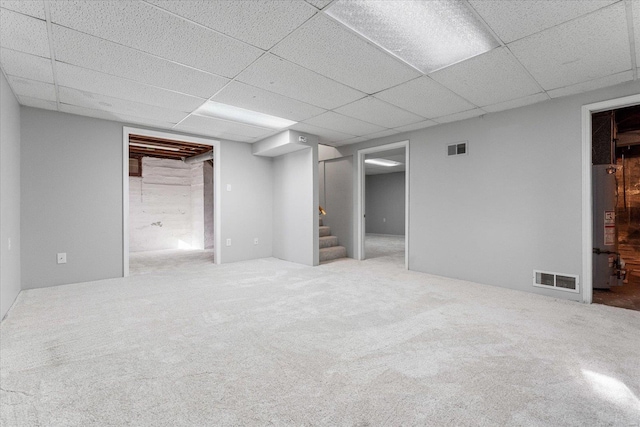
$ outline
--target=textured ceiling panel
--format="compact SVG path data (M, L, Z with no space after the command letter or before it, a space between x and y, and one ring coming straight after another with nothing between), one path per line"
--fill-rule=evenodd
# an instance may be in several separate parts
M308 104L274 93L238 82L233 82L211 99L215 101L247 109L261 112L278 117L296 121L301 121L320 114L325 111L324 109Z
M599 78L589 81L548 91L548 95L552 98L554 98L576 94L622 83L628 81L633 80L633 72L630 70L624 72Z
M624 3L620 2L609 7L510 44L509 47L518 60L525 66L544 89L548 90L582 82L631 69L630 50Z
M176 129L187 127L193 129L199 129L203 131L223 133L238 135L251 138L260 137L272 133L274 129L267 129L249 125L214 118L192 115L190 115L177 126Z
M367 139L374 139L381 138L400 133L397 130L393 129L387 129L389 130L378 131L380 132L375 132L371 134L365 135Z
M46 23L45 21L24 15L5 9L0 9L0 46L11 49L47 58L50 57L49 43Z
M464 98L477 105L481 106L493 104L541 92L540 87L513 57L506 48L499 48L485 54L472 58L431 74L430 77L442 84Z
M204 103L205 99L195 97L151 86L114 76L108 75L67 64L59 63L56 66L59 86L63 86L89 92L161 107L171 106L172 109L188 112L192 111Z
M44 2L41 0L27 0L16 1L0 0L0 7L24 14L44 20L45 18L45 13Z
M227 77L233 77L261 55L261 50L223 35L189 22L142 2L96 1L66 1L51 3L51 14L53 22L61 25L137 49L209 72Z
M271 54L267 54L250 66L238 76L238 80L288 97L324 108L331 109L347 104L365 96L365 94L321 75Z
M331 129L348 134L354 134L357 136L365 135L384 130L385 128L369 123L365 122L330 111L319 116L306 120L305 122L312 125Z
M425 128L439 124L437 122L430 120L426 120L421 122L420 122L395 128L396 131L400 132L404 132L413 131Z
M115 121L158 127L158 128L171 129L176 123L166 122L145 118L136 117L123 114L114 113L105 111L79 107L67 104L60 104L60 111L71 114L81 115L96 118Z
M485 21L504 42L508 43L552 27L611 4L619 0L508 0L470 0L471 4Z
M376 47L357 36L339 24L324 16L318 16L306 24L275 47L272 52L282 57L340 82L369 94L374 93L409 80L420 75L417 71L380 50Z
M225 85L229 79L201 71L150 55L122 45L62 27L54 24L53 34L56 58L59 61L110 74L138 81L144 83L204 98L209 98Z
M32 80L25 79L17 77L9 76L8 80L14 92L17 96L21 96L34 98L52 101L56 101L56 94L55 87L53 84Z
M322 9L331 3L332 0L306 0L306 2L310 4L319 9Z
M2 48L0 51L0 61L6 74L20 77L28 79L50 83L54 83L51 60L50 59L28 54L21 52Z
M514 108L516 108L544 101L549 99L549 96L545 93L537 93L539 94L530 95L520 98L499 103L494 104L487 106L483 106L482 109L488 112L496 112Z
M315 9L308 4L297 0L281 0L277 1L257 0L239 0L212 1L208 0L190 1L179 1L149 0L154 4L188 19L225 34L266 50L270 48L316 13Z
M177 123L188 115L184 112L143 104L142 103L125 100L64 87L60 87L59 92L60 102L86 108L100 110L142 118L148 118L156 121Z
M453 114L435 118L433 119L439 123L448 123L467 119L480 116L486 113L486 112L479 108L474 109Z
M330 142L343 140L355 137L355 135L346 134L329 129L311 125L307 123L298 123L290 127L291 129L319 136L321 142Z
M354 102L334 110L335 112L359 119L367 122L377 124L389 128L393 128L425 120L422 117L399 108L373 97L367 97Z
M51 101L29 97L19 96L18 100L21 105L31 107L49 110L57 110L57 104L55 101Z
M472 109L474 106L457 95L431 79L427 77L422 77L382 92L375 95L376 97L409 111L427 118L432 118Z

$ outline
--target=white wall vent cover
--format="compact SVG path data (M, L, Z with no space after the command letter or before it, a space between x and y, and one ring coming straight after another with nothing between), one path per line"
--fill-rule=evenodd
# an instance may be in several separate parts
M468 151L467 146L468 142L467 141L463 141L457 143L451 144L447 146L447 152L448 156L463 155L467 154Z
M566 291L577 293L579 292L579 277L575 275L549 272L537 270L533 270L533 286Z

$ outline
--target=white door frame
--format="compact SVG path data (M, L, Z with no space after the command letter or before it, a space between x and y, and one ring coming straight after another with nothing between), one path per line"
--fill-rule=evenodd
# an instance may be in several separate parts
M357 150L357 164L356 168L357 178L357 230L356 259L361 260L365 259L365 250L364 248L365 234L364 216L365 212L365 155L400 148L405 148L405 247L405 268L409 270L409 175L409 140L405 140L397 142L364 149Z
M611 110L640 104L640 94L589 104L582 106L582 252L583 302L588 304L592 303L593 292L592 273L593 228L592 209L592 125L591 114L595 112Z
M216 264L221 264L221 217L220 164L220 142L216 140L165 132L129 127L123 126L123 143L122 147L123 169L123 211L122 215L123 223L123 277L129 276L129 162L129 138L130 134L134 134L160 138L171 139L208 145L213 146L214 154L214 183L213 187L214 195L214 259Z

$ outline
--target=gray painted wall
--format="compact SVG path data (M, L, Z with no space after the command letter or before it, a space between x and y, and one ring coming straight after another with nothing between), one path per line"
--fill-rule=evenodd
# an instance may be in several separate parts
M630 82L612 87L471 119L378 139L336 149L323 149L321 160L351 156L360 149L406 140L410 140L410 156L409 269L567 299L582 300L579 294L532 287L532 270L538 269L579 275L582 284L582 158L582 132L581 107L586 104L640 93L640 82ZM465 156L446 157L446 145L463 140L469 140L469 154ZM344 163L339 174L344 177L343 186L353 186L357 175L350 163ZM355 198L354 194L352 222L355 225Z
M251 144L227 141L221 141L221 170L222 192L221 196L222 218L221 230L215 230L221 233L222 240L221 259L224 263L272 256L273 224L273 167L271 158L254 156L251 150ZM232 238L232 246L226 247L226 238ZM259 244L255 246L253 242L256 236L259 240ZM227 191L227 185L231 185L231 191Z
M405 172L398 172L373 175L367 175L365 182L365 195L366 233L397 235L405 235Z
M308 265L317 265L318 259L314 250L318 245L317 234L317 228L313 224L318 222L317 206L314 206L314 193L317 187L313 174L317 164L312 148L307 148L303 150L275 157L273 161L274 171L274 180L273 205L274 209L273 224L274 239L273 246L273 256L285 260Z
M109 278L122 276L122 125L118 123L56 112L22 107L22 146L21 150L22 170L22 288L26 289ZM67 264L57 264L55 257L58 252L67 252Z
M123 269L122 234L122 123L44 110L21 107L22 221L22 288L26 289L95 280L122 276ZM220 145L222 193L221 238L232 238L232 247L220 247L220 257L223 263L272 256L272 188L273 176L271 159L252 156L250 144L222 140ZM58 252L67 252L67 264L58 265L55 258ZM253 245L253 237L259 237L260 245ZM232 191L226 191L226 184L231 184Z
M21 142L20 127L20 107L9 86L4 74L0 71L0 319L4 318L21 290L21 246L20 225L21 219L20 174L21 170L20 159L20 146ZM9 248L9 239L11 244Z
M354 208L353 157L347 157L324 161L324 181L325 205L323 205L328 214L323 217L323 224L331 227L332 235L337 236L339 240L339 244L346 248L348 257L353 257L355 253L354 248L354 227L353 214Z
M213 165L208 161L203 163L204 197L204 241L205 249L210 249L214 247L215 240L214 233L214 187L213 182L214 176Z

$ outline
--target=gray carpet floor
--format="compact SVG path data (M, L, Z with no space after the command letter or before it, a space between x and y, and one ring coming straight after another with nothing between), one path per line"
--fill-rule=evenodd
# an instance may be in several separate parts
M24 291L0 327L1 425L5 426L414 426L640 426L640 312L597 305L587 305L408 271L401 264L382 255L360 262L347 259L312 268L271 258L216 266L206 262L118 279Z

